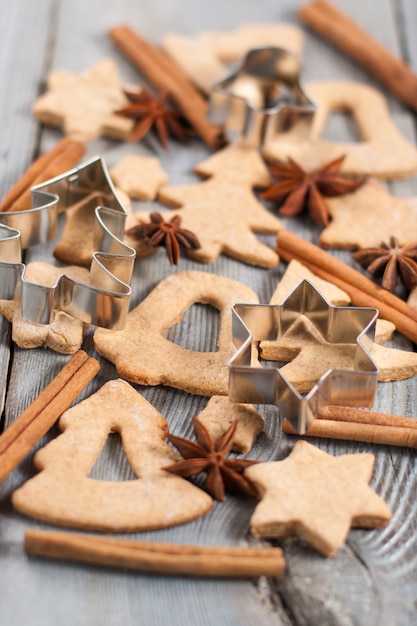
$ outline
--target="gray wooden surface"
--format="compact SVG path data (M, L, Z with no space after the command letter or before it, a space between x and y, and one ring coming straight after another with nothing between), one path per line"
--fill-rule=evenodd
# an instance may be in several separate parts
M373 445L319 440L314 443L333 454L370 450L377 457L372 485L393 509L393 517L386 530L352 532L335 559L325 559L297 539L281 541L287 562L287 574L279 580L213 581L151 576L31 559L24 554L22 542L25 529L50 527L14 512L10 502L11 492L35 473L32 452L0 486L0 626L105 625L240 626L312 625L405 626L417 623L417 540L416 501L417 477L415 451ZM109 3L102 0L0 0L0 195L4 194L36 155L55 144L61 133L39 127L30 113L33 101L43 90L47 71L59 68L80 72L106 57L114 58L125 82L138 81L138 73L114 48L105 34L114 25L128 23L156 43L167 32L194 34L204 30L231 29L242 22L295 21L296 0L152 0L127 0ZM48 350L19 350L11 341L10 324L0 319L0 398L4 400L4 422L9 425L69 359ZM417 7L415 0L337 0L337 4L395 53L403 55L417 72ZM197 522L141 536L153 540L209 544L244 544L249 540L248 529L253 502L230 496L225 504L215 504L211 513ZM306 33L304 79L346 78L375 84L359 67L310 33ZM164 415L175 433L191 436L190 417L203 409L207 400L167 388L138 388ZM223 257L207 267L183 259L178 269L196 269L228 276L250 285L267 303L285 266L263 271ZM156 154L169 174L171 184L197 181L191 167L209 153L197 140L186 148L173 143L166 152L150 141L134 147L136 154ZM185 322L169 335L190 348L214 349L218 319L204 307L192 307ZM376 409L416 417L416 379L401 382L379 384ZM267 424L250 455L254 458L274 460L286 456L293 441L281 434L277 413L270 407L260 408ZM170 270L162 253L137 263L134 274L132 307L136 305ZM395 99L386 94L395 124L411 141L416 142L416 118ZM95 478L108 478L108 455L117 455L115 479L128 477L128 467L117 445L109 445L94 470ZM102 154L111 167L133 147L100 139L89 146L89 155ZM341 116L335 116L325 133L335 139L349 138L349 127ZM102 372L86 391L84 397L118 374L111 364L103 360ZM417 177L390 186L399 195L417 195ZM53 244L26 254L26 260L43 259L52 262ZM301 221L288 226L313 240L318 236ZM412 345L399 335L390 345L412 350ZM83 347L94 356L90 334ZM38 447L58 434L56 426ZM274 237L262 237L272 247Z

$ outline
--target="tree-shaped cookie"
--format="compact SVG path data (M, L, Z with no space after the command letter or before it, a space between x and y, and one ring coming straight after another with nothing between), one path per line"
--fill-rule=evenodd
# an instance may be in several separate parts
M187 256L203 263L211 263L222 253L247 263L264 267L273 267L278 263L278 257L275 251L262 243L255 237L254 232L275 234L281 227L281 222L257 200L252 190L255 187L266 187L270 182L268 170L256 150L236 143L218 152L195 168L198 174L212 177L207 180L196 184L162 188L158 196L161 201L173 208L180 209L177 213L181 216L181 227L194 233L198 238L201 248L187 250ZM127 242L137 249L138 257L150 255L149 247L128 237ZM138 212L128 224L149 222L149 213Z
M113 532L136 531L163 528L187 522L202 516L211 508L212 500L207 494L187 481L164 471L162 467L178 460L178 456L164 440L168 432L167 424L163 416L124 380L114 380L107 383L96 393L64 413L60 421L60 427L64 432L35 455L35 464L41 472L13 493L12 500L16 509L28 515L61 525ZM110 434L115 432L119 433L124 451L137 479L118 482L93 479L89 475Z
M198 395L228 395L228 361L236 350L232 341L232 320L231 305L237 302L257 303L258 299L255 293L248 287L236 281L206 272L186 271L173 274L162 280L146 298L128 314L125 328L115 333L99 328L94 333L95 350L114 363L120 375L133 382L144 385L167 385ZM182 319L184 314L194 303L210 304L220 311L220 325L217 344L217 351L200 351L187 349L165 337L165 333ZM194 325L203 338L207 335L207 329L199 325Z

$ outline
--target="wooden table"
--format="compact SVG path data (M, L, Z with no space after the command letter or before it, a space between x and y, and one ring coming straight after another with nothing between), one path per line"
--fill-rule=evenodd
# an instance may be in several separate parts
M372 485L393 510L393 518L386 529L373 531L353 530L335 558L327 560L296 538L278 542L284 549L288 573L275 580L200 580L146 575L28 558L22 549L25 529L53 527L18 514L11 505L10 493L34 474L33 451L0 486L0 625L143 625L198 626L351 625L405 626L417 623L417 539L416 504L417 474L414 450L366 444L319 440L314 443L332 454L368 451L377 456ZM99 1L0 0L0 98L1 146L0 189L2 196L36 155L49 149L62 136L58 130L40 128L31 113L31 105L44 88L47 72L59 68L80 73L104 58L113 57L125 82L138 82L138 72L116 51L106 34L109 28L126 22L156 43L167 32L195 34L203 30L229 30L241 23L279 21L296 22L295 10L300 3L290 0L211 0L205 3L188 0L149 2L142 0L107 3ZM0 382L4 408L4 424L9 425L69 359L47 349L22 350L12 343L10 324L1 319ZM337 0L337 5L395 53L408 60L417 72L417 5L411 0L381 1ZM132 306L136 305L168 272L193 268L227 276L252 286L262 301L267 303L286 265L267 270L248 266L223 256L207 267L185 259L171 271L162 251L135 265ZM164 531L145 533L141 537L159 541L227 545L246 544L253 503L230 495L225 504L215 504L211 513L198 521ZM133 146L101 139L88 146L89 155L103 155L110 167L128 152L158 156L170 177L170 185L197 181L191 167L209 154L197 139L187 147L172 142L166 152L150 141ZM306 31L304 79L350 79L376 85L361 69L316 37ZM137 388L165 415L174 433L191 436L190 418L204 407L207 399L164 388ZM249 456L269 460L285 457L294 441L281 434L279 417L273 407L260 407L267 424ZM413 378L398 383L379 383L376 409L411 416L416 415L417 381ZM214 349L218 318L204 307L196 329L194 309L187 319L196 332L189 332L185 324L178 329L176 339L191 348ZM95 478L116 480L126 477L128 471L120 449L107 447L94 470ZM395 99L386 93L393 121L411 142L416 142L416 118ZM341 115L333 117L325 133L336 140L350 138L352 130ZM113 366L102 358L102 372L85 392L84 397L118 375ZM395 195L417 195L417 177L389 185ZM41 259L53 262L52 244L28 250L25 261ZM307 229L304 222L286 222L290 228L315 241L319 232ZM412 350L411 343L398 335L390 345ZM84 345L89 354L95 355L90 331ZM39 443L37 449L58 434L57 426ZM106 462L112 453L117 458L112 476ZM261 238L273 247L274 237ZM141 208L154 209L154 204L142 204ZM350 255L334 252L347 261Z

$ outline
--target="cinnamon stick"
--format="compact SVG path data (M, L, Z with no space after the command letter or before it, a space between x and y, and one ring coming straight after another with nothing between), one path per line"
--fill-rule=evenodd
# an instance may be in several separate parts
M398 446L413 448L417 448L417 429L414 427L408 427L389 425L390 419L396 417L387 415L387 425L354 421L348 421L323 418L314 420L305 432L305 436L329 438ZM290 434L296 434L296 431L288 420L284 418L282 428L283 432Z
M113 567L117 567L145 572L180 575L214 577L239 577L278 576L284 572L285 563L281 549L277 548L214 547L204 546L189 546L180 544L143 542L62 532L28 530L25 534L25 549L27 553L39 556Z
M32 403L0 436L0 481L4 478L15 468L38 441L52 426L60 416L72 403L80 393L94 377L100 369L100 364L95 358L89 358L85 351L79 350L51 382Z
M396 95L403 103L417 111L417 77L405 62L395 56L358 25L327 0L314 0L299 9L298 16L302 21L353 59Z
M33 186L40 184L61 174L74 167L80 160L85 153L85 145L81 142L67 138L63 138L54 148L37 159L10 190L0 204L0 211L4 212L29 210L31 208L32 198L31 190Z
M21 178L20 178L4 197L0 203L0 211L2 212L8 210L22 193L26 191L29 187L33 186L35 180L43 170L46 167L51 163L62 150L64 150L70 140L69 138L63 138L53 149L41 156L32 163Z
M277 241L277 251L281 258L287 261L294 259L298 260L314 273L322 278L331 282L349 294L353 304L357 306L374 307L378 309L381 317L394 323L398 331L415 343L417 343L417 312L395 295L379 286L358 271L339 260L317 246L284 229L278 232Z
M207 116L208 105L205 99L182 72L176 64L160 50L141 36L128 26L113 27L109 32L110 38L118 47L150 81L154 85L162 91L168 92L186 118L197 133L212 150L219 148L224 142L224 137L220 127L209 123Z
M350 407L327 405L318 410L318 418L322 419L353 422L361 424L366 424L384 426L399 428L417 429L417 419L379 412L361 409L356 407Z

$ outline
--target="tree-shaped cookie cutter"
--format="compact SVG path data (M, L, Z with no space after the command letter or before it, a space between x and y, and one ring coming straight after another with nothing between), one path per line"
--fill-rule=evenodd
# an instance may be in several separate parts
M316 105L305 92L300 81L302 64L296 56L283 48L275 47L258 47L250 50L236 69L225 78L213 84L209 105L209 118L214 123L223 125L229 137L233 140L238 136L244 143L256 147L261 146L277 133L282 133L291 129L300 137L308 135L316 109Z
M329 405L369 407L373 405L379 373L379 369L370 355L378 313L377 309L360 307L337 307L330 304L311 282L303 280L292 290L280 305L235 304L232 308L232 335L237 351L229 362L229 398L232 402L275 405L280 409L281 415L289 420L297 433L303 434L324 406ZM261 341L280 339L301 315L306 316L323 338L329 343L352 344L356 345L351 369L331 369L324 373L307 395L301 395L278 367L263 367L254 356L254 351Z
M53 320L55 311L63 311L86 323L113 329L121 329L125 325L131 292L130 284L136 252L123 241L126 210L116 194L105 163L101 157L94 158L58 176L32 188L32 206L30 210L14 212L0 213L0 299L11 300L21 300L22 317L38 323L46 324ZM73 279L63 273L51 287L25 281L25 266L22 262L22 250L30 246L47 242L57 235L58 213L78 203L88 204L95 213L94 252L90 268L90 279L88 284Z

